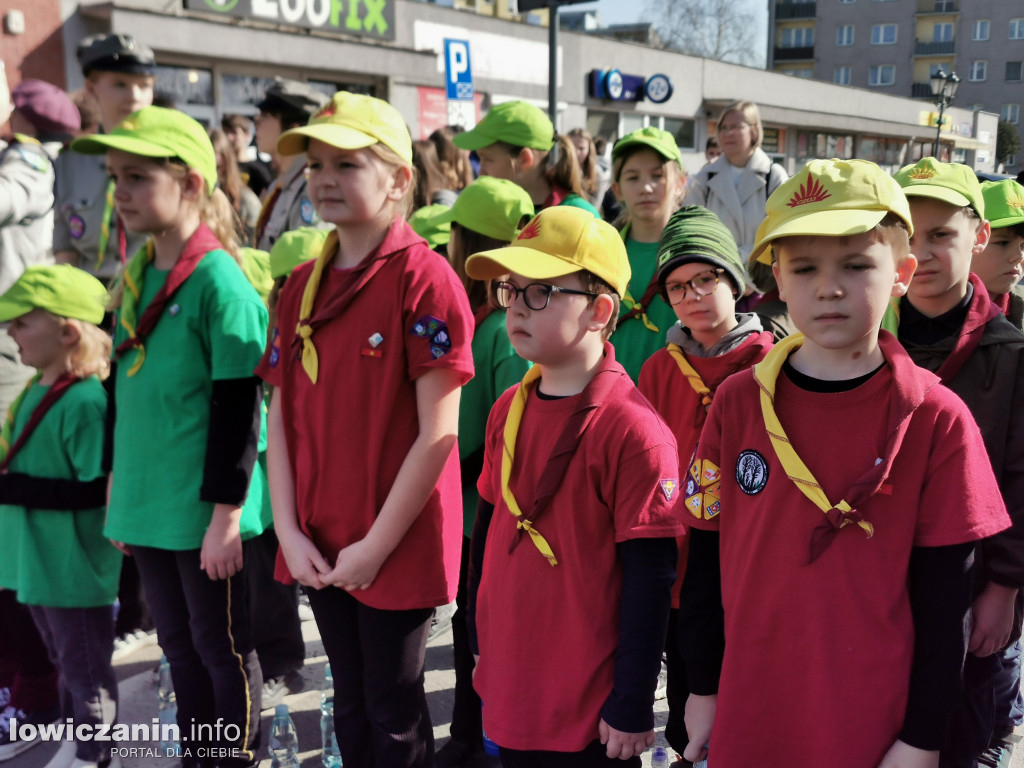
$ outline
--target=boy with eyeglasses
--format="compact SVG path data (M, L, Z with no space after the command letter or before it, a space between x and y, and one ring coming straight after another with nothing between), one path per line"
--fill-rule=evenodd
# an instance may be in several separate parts
M760 362L772 346L772 334L763 330L757 314L736 314L736 302L744 293L744 270L735 241L717 216L701 206L687 206L672 214L658 244L656 280L661 297L672 307L679 321L667 330L668 346L654 353L641 368L638 387L670 426L679 445L680 475L685 476L717 389L727 377ZM672 593L672 610L666 642L668 719L665 734L670 746L682 755L688 741L684 723L684 709L689 693L684 662L677 647L675 626L678 620L679 594L687 564L687 542L680 536L677 576Z
M684 532L679 500L679 467L675 441L666 425L632 383L607 340L618 315L618 303L631 275L624 247L616 229L581 210L563 206L543 210L510 246L473 255L465 265L470 278L497 279L498 302L507 309L506 323L515 351L535 364L520 384L506 391L495 404L488 421L479 489L481 501L473 534L469 618L471 645L479 656L474 685L482 698L484 731L500 746L502 766L641 766L640 754L654 742L653 701L666 629L677 554L675 538Z

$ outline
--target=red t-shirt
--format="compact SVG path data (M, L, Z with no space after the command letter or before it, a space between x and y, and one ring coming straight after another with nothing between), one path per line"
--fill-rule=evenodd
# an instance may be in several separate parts
M680 498L676 444L668 428L637 390L606 344L606 362L622 374L611 395L594 416L567 468L562 484L534 525L551 546L559 564L553 568L525 533L513 551L509 549L517 535L516 520L502 498L500 476L504 426L515 388L508 389L493 406L487 425L484 464L478 487L481 497L495 506L487 537L476 612L480 659L474 682L484 704L484 728L490 738L503 747L519 750L580 751L598 737L599 713L613 688L614 658L619 636L619 610L622 576L615 543L635 538L675 537L684 531L683 509L677 503ZM521 507L529 510L530 497L563 426L577 407L580 395L550 401L537 397L537 386L532 387L519 430L510 485Z
M277 389L273 396L281 398L286 442L295 483L298 524L332 565L340 549L363 538L373 524L418 433L415 379L432 369L451 369L464 384L472 375L471 342L474 323L465 290L444 258L429 249L403 220L391 227L379 251L390 254L384 265L359 292L343 314L317 330L313 337L319 360L318 383L314 385L304 371L293 344L302 294L314 262L297 267L281 291L271 343L256 372ZM429 499L405 536L385 562L370 588L351 593L360 601L375 608L396 610L436 606L454 600L458 580L462 533L461 485L457 447L452 452ZM325 269L315 306L352 278L351 270ZM280 555L276 575L283 580L290 577ZM370 340L377 334L382 338L375 347Z
M960 399L937 383L914 412L886 484L858 509L875 528L871 539L856 524L843 528L816 561L808 565L812 531L825 517L786 475L767 436L754 377L744 371L721 386L696 450L704 472L720 466L720 505L687 520L696 527L720 530L721 568L726 644L710 753L715 768L798 765L860 768L877 765L902 730L915 637L907 587L908 562L913 547L943 546L978 540L1010 525L977 427ZM863 385L841 394L815 393L800 389L781 373L776 387L776 412L796 451L834 504L877 459L884 445L889 402L895 390L912 382L896 381L888 365ZM935 382L935 375L907 364L909 376Z
M672 430L679 447L680 476L686 477L707 414L706 407L680 369L674 357L664 348L654 353L643 365L638 380L638 389L645 395ZM727 377L762 360L773 345L773 337L769 332L751 333L741 344L722 355L711 357L687 356L687 360L713 395ZM679 556L676 579L672 591L672 608L678 608L681 585L686 569L688 546L685 536L680 536L677 541Z

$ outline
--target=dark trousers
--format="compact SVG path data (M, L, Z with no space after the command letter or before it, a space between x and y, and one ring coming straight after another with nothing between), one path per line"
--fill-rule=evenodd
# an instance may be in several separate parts
M1024 699L1021 692L1021 678L1022 644L1020 638L999 653L1001 669L996 679L996 702L995 725L997 732L1008 733L1024 722Z
M85 608L63 608L30 606L31 614L48 649L50 657L60 672L61 717L72 717L75 725L88 724L94 728L102 724L112 725L116 720L118 696L117 681L111 661L114 637L114 626L112 606ZM100 761L109 758L109 741L76 740L76 758L89 761Z
M481 701L473 686L474 659L469 643L467 624L468 597L467 593L470 552L470 538L464 536L462 544L460 572L456 601L457 609L452 618L455 682L453 711L450 731L452 739L475 745L482 749L482 726Z
M682 754L689 740L684 721L685 707L689 692L685 663L679 651L677 639L678 609L672 608L670 614L666 644L667 676L666 695L669 709L665 732L665 737L669 744L678 754Z
M28 712L35 712L56 707L59 703L58 684L58 673L48 654L46 646L27 607L18 603L14 592L0 589L0 683L0 687L8 687L11 691L10 705Z
M140 629L148 632L153 629L154 625L136 563L133 558L123 558L118 591L118 599L119 607L116 617L115 633L119 636Z
M285 585L274 580L275 561L278 549L278 540L273 529L269 529L262 534L246 541L243 545L250 620L253 639L264 680L283 676L301 669L305 658L305 647L298 612L299 584Z
M627 760L607 757L606 747L595 739L583 751L571 753L533 750L529 751L510 750L503 747L500 750L500 757L503 768L598 768L602 766L621 768L641 768L641 758L636 756Z
M259 725L262 678L251 636L244 571L226 580L211 580L200 567L200 550L172 551L145 547L133 547L133 553L146 589L160 644L169 662L177 700L177 719L186 756L197 756L209 748L237 750L237 757L220 760L216 765L228 767L252 764L259 745ZM219 733L214 729L219 722L223 727Z
M310 590L308 596L332 670L335 689L335 732L345 768L429 768L433 763L433 733L424 687L424 663L426 642L432 612L430 608L393 611L376 609L362 604L343 589L328 587L320 590Z
M948 724L946 744L940 754L940 768L976 768L978 756L988 747L995 725L996 697L996 681L1002 669L999 653L980 658L969 652L965 659L963 674L963 690L959 704Z

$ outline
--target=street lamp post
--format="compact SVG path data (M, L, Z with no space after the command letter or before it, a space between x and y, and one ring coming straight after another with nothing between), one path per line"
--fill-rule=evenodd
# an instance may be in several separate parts
M933 97L937 100L937 105L939 109L936 132L936 139L933 154L938 160L941 135L941 129L945 110L952 102L956 95L961 80L954 71L948 76L941 67L930 78L930 86Z

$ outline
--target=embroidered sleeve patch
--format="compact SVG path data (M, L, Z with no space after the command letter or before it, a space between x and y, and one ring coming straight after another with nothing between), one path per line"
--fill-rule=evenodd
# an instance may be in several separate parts
M279 332L276 326L273 330L271 345L271 350L268 362L271 368L276 368L280 360L280 351Z
M695 457L689 471L686 484L684 504L693 516L699 519L709 520L720 514L721 470L711 461L699 459Z
M439 359L451 351L451 342L448 327L445 321L430 315L425 315L417 320L412 329L411 334L428 340L430 352L433 359Z

